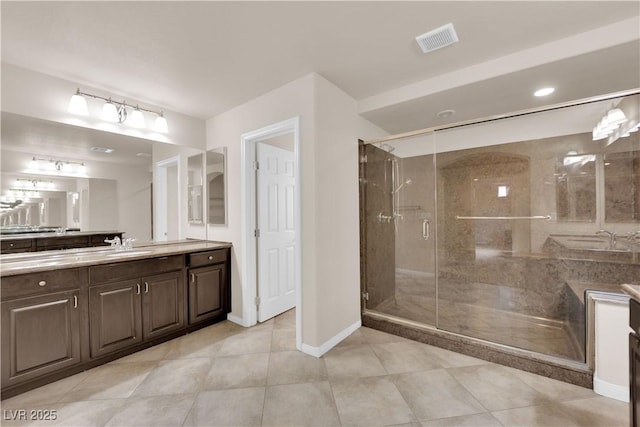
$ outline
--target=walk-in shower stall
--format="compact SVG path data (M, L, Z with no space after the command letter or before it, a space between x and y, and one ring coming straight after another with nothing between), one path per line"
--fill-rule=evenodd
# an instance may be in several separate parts
M585 290L621 293L621 283L640 283L640 139L637 131L640 118L640 96L634 91L521 114L401 135L361 143L360 172L363 323L378 325L385 322L391 332L402 326L424 331L459 344L478 343L493 351L526 355L563 366L587 363L587 323Z

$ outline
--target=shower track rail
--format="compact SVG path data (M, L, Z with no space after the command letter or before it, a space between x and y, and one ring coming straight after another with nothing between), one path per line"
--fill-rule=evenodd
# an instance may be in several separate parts
M455 218L458 220L551 220L551 215L542 215L538 216L456 216Z

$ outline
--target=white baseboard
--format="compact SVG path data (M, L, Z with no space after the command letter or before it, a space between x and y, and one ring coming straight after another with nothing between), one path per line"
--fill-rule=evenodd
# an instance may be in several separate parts
M309 355L319 358L330 350L354 332L361 327L361 320L359 319L358 321L343 330L333 337L328 340L320 346L318 347L311 346L303 343L301 347L301 351Z
M593 388L594 392L603 396L615 399L624 402L629 402L630 400L629 386L622 386L604 381L594 376L593 381Z
M243 318L229 313L228 315L227 313L227 320L234 323L244 327L248 327L244 324Z

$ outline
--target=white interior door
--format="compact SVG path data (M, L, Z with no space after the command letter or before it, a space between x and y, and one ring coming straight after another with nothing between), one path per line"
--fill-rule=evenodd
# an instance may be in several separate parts
M295 172L294 153L265 143L256 143L256 157L258 162L257 177L257 226L258 290L259 301L258 308L258 321L262 322L294 307L296 303L295 280L296 226L294 219Z

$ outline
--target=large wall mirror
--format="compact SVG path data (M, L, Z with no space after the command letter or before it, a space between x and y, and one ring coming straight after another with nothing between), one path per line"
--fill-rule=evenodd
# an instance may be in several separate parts
M194 149L159 143L140 138L69 125L3 112L1 157L2 163L2 207L0 217L2 234L38 230L65 229L69 231L119 231L140 243L158 239L153 234L154 199L152 192L154 153L170 147L174 156L194 154ZM200 186L203 184L204 155L200 153ZM203 208L199 219L203 223Z
M225 225L227 220L226 207L226 148L222 147L207 151L206 156L206 173L207 195L207 223L211 225Z

